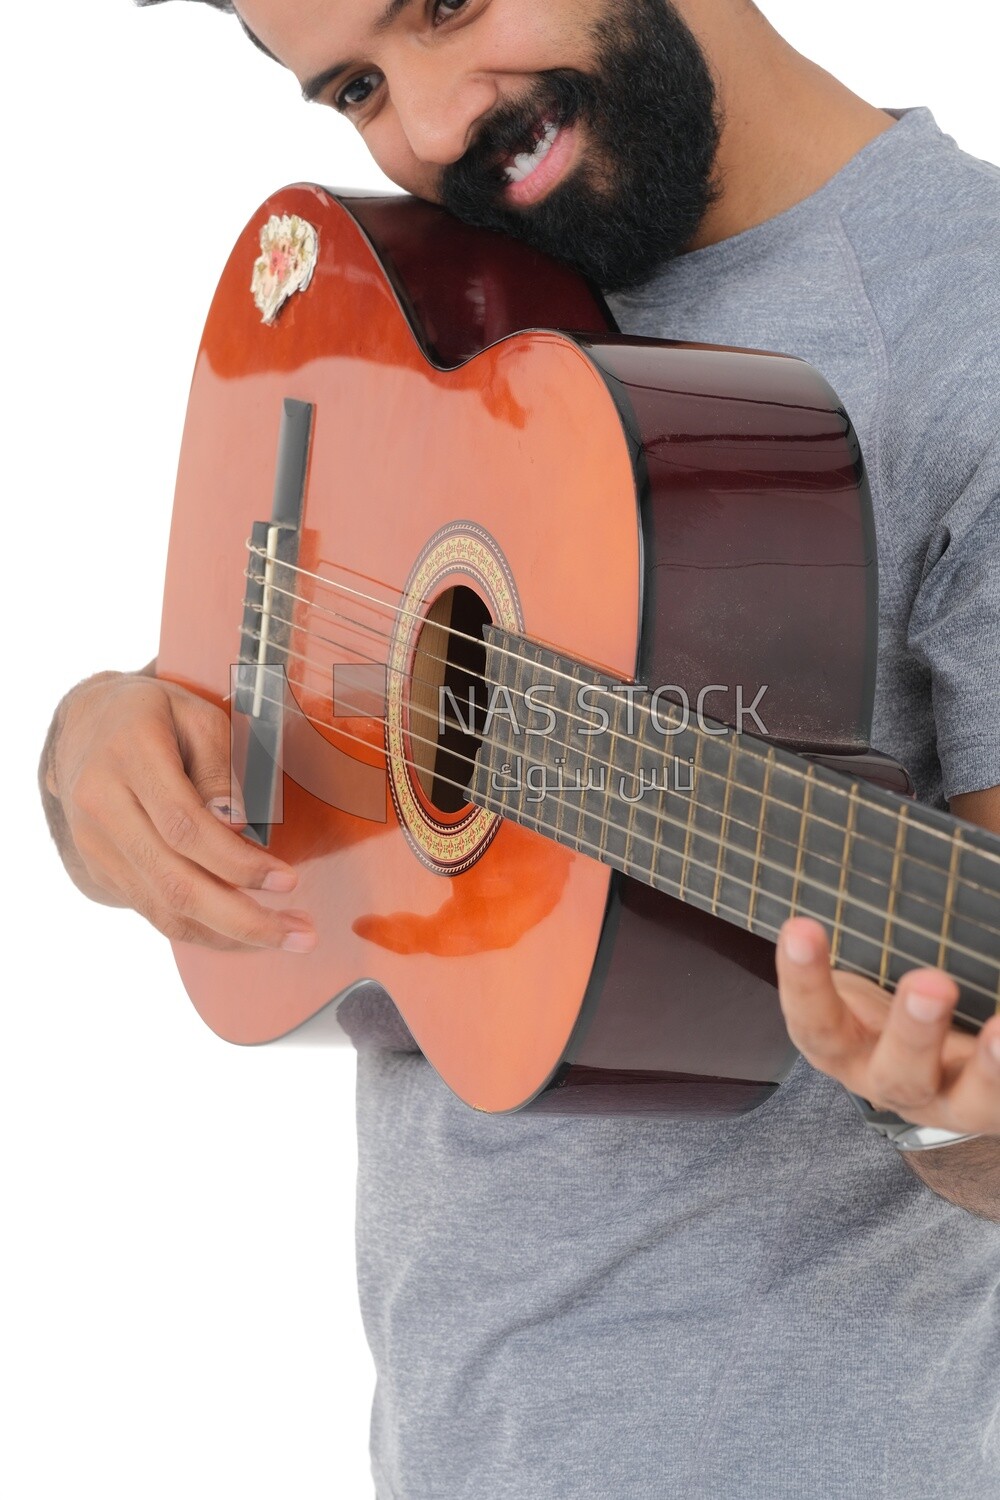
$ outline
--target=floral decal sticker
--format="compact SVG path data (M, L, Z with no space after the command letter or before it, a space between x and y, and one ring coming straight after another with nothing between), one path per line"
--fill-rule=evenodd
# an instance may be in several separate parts
M254 265L251 287L255 303L265 324L272 324L285 301L295 292L305 290L309 285L316 263L318 242L315 228L297 215L272 215L260 232L261 253Z

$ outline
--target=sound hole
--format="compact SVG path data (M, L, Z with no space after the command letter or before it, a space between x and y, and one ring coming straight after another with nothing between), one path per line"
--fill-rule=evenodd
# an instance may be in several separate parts
M477 594L461 584L444 591L432 605L417 641L410 692L411 753L414 772L424 794L435 809L446 814L459 813L468 803L464 792L471 777L486 710L485 649L481 629L492 620L488 609Z

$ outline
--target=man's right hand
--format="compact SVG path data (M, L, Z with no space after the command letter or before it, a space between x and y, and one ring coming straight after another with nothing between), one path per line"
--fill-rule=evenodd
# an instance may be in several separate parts
M135 908L167 937L221 949L281 948L301 953L314 948L317 936L307 913L270 909L252 898L251 891L290 892L298 881L293 868L241 838L242 810L232 806L229 721L224 711L175 685L155 678L148 667L142 674L101 674L76 686L59 705L43 754L40 778L51 829L71 877L92 900Z

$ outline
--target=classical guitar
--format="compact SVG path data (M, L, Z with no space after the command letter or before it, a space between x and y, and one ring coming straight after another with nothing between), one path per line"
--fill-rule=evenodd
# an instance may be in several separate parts
M863 460L849 418L818 372L791 357L625 338L584 281L522 245L460 224L424 202L293 186L268 200L242 232L217 288L198 355L179 466L157 670L231 710L234 760L254 836L301 871L295 902L317 915L322 939L311 955L216 953L176 943L179 971L200 1015L227 1040L268 1042L324 1017L364 980L390 994L420 1047L456 1095L478 1109L738 1114L768 1098L793 1063L773 980L773 937L790 913L813 914L830 930L836 962L890 986L909 966L941 964L961 983L960 1024L974 1029L996 1010L1000 993L1000 839L913 801L905 771L868 748L875 665L876 556Z

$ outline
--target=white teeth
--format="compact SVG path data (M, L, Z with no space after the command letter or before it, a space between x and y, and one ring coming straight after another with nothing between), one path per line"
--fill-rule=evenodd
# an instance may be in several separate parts
M545 127L532 153L522 153L515 155L505 169L508 181L514 183L522 181L532 173L547 154L558 133L558 127L550 121Z

